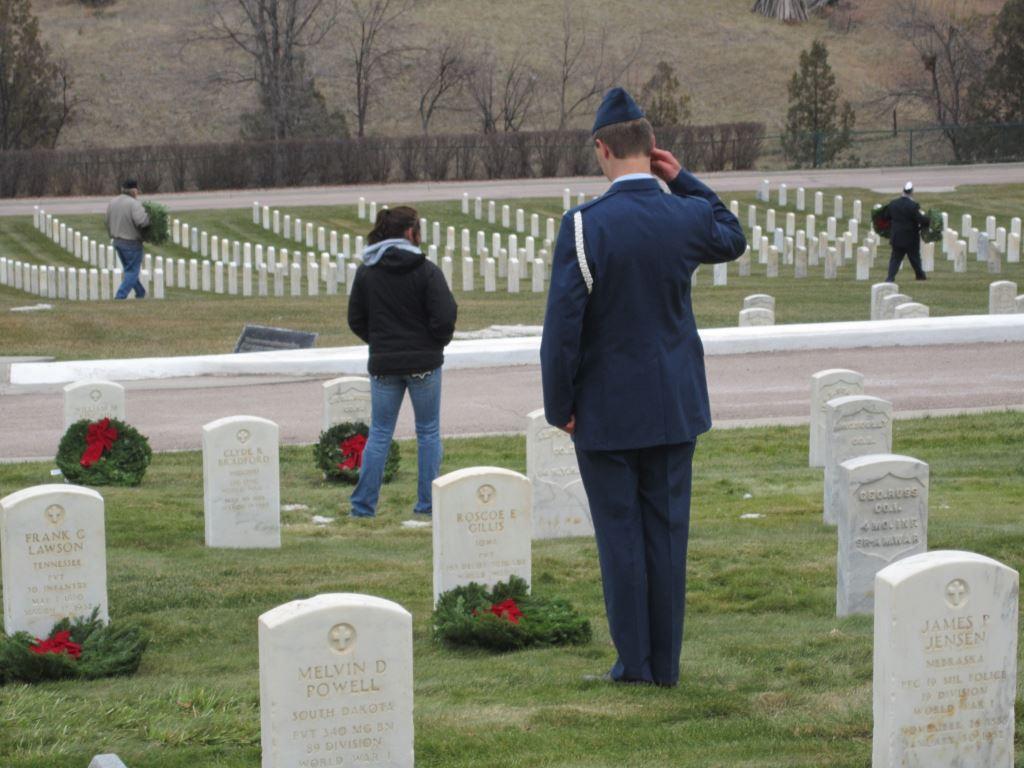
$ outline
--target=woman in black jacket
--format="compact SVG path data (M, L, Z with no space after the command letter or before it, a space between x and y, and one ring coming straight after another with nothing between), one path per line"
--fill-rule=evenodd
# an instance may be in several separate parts
M409 206L380 210L363 255L363 263L356 272L348 306L348 327L369 345L368 369L371 376L371 425L357 485L351 496L352 517L372 517L375 513L386 459L404 393L408 389L414 412L418 451L418 497L413 512L428 515L432 512L431 483L439 474L443 451L440 437L439 420L443 350L453 337L457 313L456 302L439 268L427 260L421 251L418 212Z

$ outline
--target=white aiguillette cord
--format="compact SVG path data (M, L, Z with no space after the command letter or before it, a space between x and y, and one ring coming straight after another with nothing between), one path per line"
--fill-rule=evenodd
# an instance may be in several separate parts
M592 292L594 282L585 255L582 213L578 210L574 215L575 240L577 257L579 265L586 287L588 295Z

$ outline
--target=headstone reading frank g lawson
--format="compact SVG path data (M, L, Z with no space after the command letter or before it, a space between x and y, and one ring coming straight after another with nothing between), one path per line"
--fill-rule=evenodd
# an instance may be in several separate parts
M825 456L823 494L823 521L830 525L836 525L839 500L838 468L840 463L856 457L871 454L892 453L892 403L879 398L865 395L851 395L832 399L826 403Z
M259 616L260 718L261 722L262 768L290 768L355 765L384 768L414 768L412 616L402 606L381 598L358 594L334 593L286 603Z
M876 575L875 592L873 670L873 768L952 766L959 768L1011 768L1014 764L1014 735L1017 664L1019 576L1016 571L988 557L968 552L939 550L916 555L891 564Z
M826 425L825 406L829 400L839 397L863 394L863 375L855 371L844 369L826 369L815 373L811 377L809 447L809 467L823 467L825 458L824 438Z
M122 385L107 381L79 381L64 386L64 430L79 420L97 421L106 418L125 420L125 390Z
M493 467L473 467L455 471L433 480L433 591L435 605L439 595L456 587L473 582L489 586L515 575L531 582L531 542L533 529L531 509L532 492L529 478L510 470Z
M927 551L929 468L927 464L911 457L889 454L872 454L851 459L839 465L840 504L838 511L838 543L836 609L837 616L872 613L874 606L874 579L877 572L894 561Z
M97 607L99 619L108 620L104 503L100 494L91 489L67 484L47 484L20 490L0 499L0 558L2 562L4 630L8 635L23 630L35 637L47 637L55 624L63 618L89 616Z
M594 531L587 498L580 475L573 442L567 433L547 424L542 408L528 414L526 450L527 475L533 486L533 538L538 539L593 535Z
M279 328L246 324L234 348L234 353L255 352L294 349L308 349L314 346L318 337L318 333L297 331Z
M274 422L254 416L234 416L220 419L204 425L202 434L204 485L205 542L207 547L241 548L280 548L279 427Z
M348 422L362 422L369 425L371 417L371 399L370 380L365 377L346 376L323 382L324 413L323 418L323 429L326 430L336 424Z

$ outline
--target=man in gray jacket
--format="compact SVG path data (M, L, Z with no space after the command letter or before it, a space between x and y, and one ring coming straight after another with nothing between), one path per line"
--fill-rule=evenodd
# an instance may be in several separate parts
M149 226L149 217L141 203L137 199L140 192L137 180L128 179L122 185L121 194L109 203L106 214L107 229L123 267L123 280L115 295L115 299L126 299L129 293L134 290L136 298L145 298L145 291L139 279L143 258L142 235L140 230Z

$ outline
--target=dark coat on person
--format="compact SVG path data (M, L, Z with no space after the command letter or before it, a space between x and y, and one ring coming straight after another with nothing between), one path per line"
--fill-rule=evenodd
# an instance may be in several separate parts
M930 218L921 211L919 203L909 196L905 195L889 202L888 209L891 220L891 228L890 241L893 247L905 250L915 250L919 247L921 228L930 225Z
M664 193L656 178L624 180L613 184L604 195L565 213L555 248L541 350L545 417L553 425L561 427L576 415L575 443L578 450L623 450L690 442L711 426L702 344L698 334L691 304L691 276L699 264L731 261L742 255L747 245L739 222L710 188L683 170ZM573 214L582 212L585 257L594 285L589 295L577 256Z
M452 340L457 316L457 305L440 269L417 249L390 247L372 265L364 264L357 269L348 304L348 324L352 331L369 345L368 371L372 375L401 375L425 372L440 367L444 362L443 349Z

